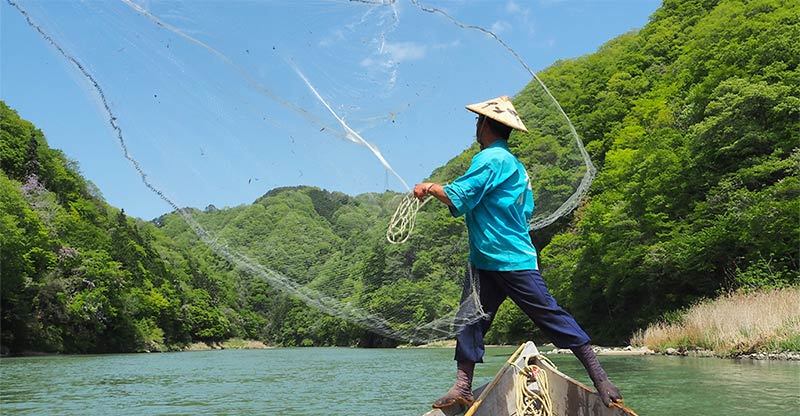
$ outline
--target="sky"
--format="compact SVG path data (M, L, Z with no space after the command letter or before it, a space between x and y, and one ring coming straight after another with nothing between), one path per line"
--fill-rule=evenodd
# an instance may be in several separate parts
M276 186L311 185L352 194L404 189L420 181L474 141L474 115L464 110L464 105L501 95L513 95L531 81L530 74L498 42L477 31L459 28L443 16L426 13L404 0L380 6L344 1L168 2L134 0L97 2L18 2L34 21L97 80L123 132L129 154L139 162L149 181L179 206L233 206L249 203ZM79 163L83 175L97 185L109 203L143 219L152 219L172 209L149 189L124 155L98 94L82 73L26 23L19 11L5 2L0 4L0 98L44 131L50 145ZM537 73L557 61L591 53L613 37L644 26L661 1L643 0L607 0L459 1L422 2L440 8L464 23L482 26L498 35ZM386 165L361 140L380 152Z

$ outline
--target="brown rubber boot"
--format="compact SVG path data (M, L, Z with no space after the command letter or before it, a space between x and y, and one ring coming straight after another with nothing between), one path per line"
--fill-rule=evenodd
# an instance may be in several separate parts
M475 363L464 361L457 363L457 375L455 383L445 395L435 401L432 407L443 409L458 405L469 408L474 401L472 390L472 382Z
M608 378L606 373L600 364L591 346L588 343L578 347L571 348L574 354L584 366L593 382L603 402L606 406L610 406L614 402L622 402L622 396L619 390Z

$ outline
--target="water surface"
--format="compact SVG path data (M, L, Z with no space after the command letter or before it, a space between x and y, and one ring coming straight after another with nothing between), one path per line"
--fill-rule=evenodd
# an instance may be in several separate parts
M233 350L148 354L133 354L8 358L0 360L0 413L11 415L130 415L159 414L182 415L212 414L349 415L419 415L428 409L430 403L450 386L454 372L451 349L392 349L288 348L260 350ZM622 390L627 404L641 415L779 415L797 414L800 407L800 362L739 361L702 358L647 356L643 357L601 357L601 361ZM476 371L476 383L488 382L514 348L489 348L486 360ZM551 357L561 370L583 381L588 381L578 360L568 355Z

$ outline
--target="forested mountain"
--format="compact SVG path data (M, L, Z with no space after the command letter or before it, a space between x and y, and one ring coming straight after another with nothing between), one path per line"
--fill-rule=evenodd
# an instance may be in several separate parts
M2 344L5 352L18 352L26 350L80 352L131 351L164 347L164 342L176 343L229 335L224 310L210 307L218 293L210 289L218 278L179 250L152 224L130 218L121 211L106 204L96 187L81 177L75 164L58 151L49 148L41 131L22 119L4 103L0 102L0 249L0 277L2 309Z
M730 290L798 284L800 233L800 43L800 4L793 1L667 0L643 29L613 39L593 54L556 63L539 74L570 116L600 172L586 200L572 216L534 234L544 275L557 299L573 313L598 343L625 342L633 331L699 299ZM305 306L213 254L174 212L149 222L133 219L105 203L99 193L60 152L48 148L41 133L3 104L0 113L0 273L2 288L2 345L14 352L29 349L78 352L158 349L195 340L218 340L238 335L284 345L385 345L387 340ZM442 297L440 287L453 294L465 267L467 244L463 220L452 218L440 204L426 204L410 241L402 245L386 245L384 232L398 195L391 193L351 196L310 187L273 189L251 204L225 209L190 210L195 218L228 245L291 278L374 311L391 310L410 325L425 322L453 308L458 299ZM509 147L528 167L537 195L568 195L583 169L548 163L568 145L536 126L552 126L558 114L545 110L533 84L515 96L515 105L524 115L532 132L512 136ZM532 325L508 302L498 314L489 341L514 341L531 337ZM477 150L475 145L432 173L432 180L447 182L462 173Z
M662 314L724 290L799 284L800 210L800 67L800 3L792 1L665 1L645 28L611 41L597 53L580 59L556 64L543 74L568 112L573 115L600 171L587 203L576 213L572 226L554 238L543 254L548 279L557 295L599 339L620 340Z

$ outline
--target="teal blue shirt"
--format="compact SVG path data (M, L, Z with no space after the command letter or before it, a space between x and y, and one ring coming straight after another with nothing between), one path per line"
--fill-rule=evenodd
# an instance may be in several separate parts
M469 235L470 255L470 262L479 269L494 271L526 270L537 269L537 254L528 234L528 224L534 209L534 201L530 183L526 169L509 150L506 140L497 140L472 158L471 165L465 174L444 187L444 191L452 203L450 210L455 217L464 215Z

